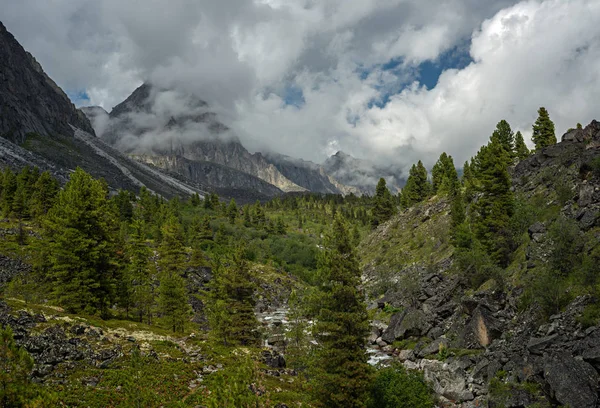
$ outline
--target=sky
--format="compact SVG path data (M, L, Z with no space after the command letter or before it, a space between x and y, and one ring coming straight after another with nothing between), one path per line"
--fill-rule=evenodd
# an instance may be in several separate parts
M251 151L270 150L319 163L339 149L356 157L407 168L419 159L430 167L444 150L453 156L458 168L486 142L500 119L505 119L528 139L539 107L545 105L556 125L558 137L570 127L599 118L596 107L600 97L600 0L443 0L138 0L0 0L1 20L78 106L99 105L109 111L145 80L169 89L191 92L206 101Z

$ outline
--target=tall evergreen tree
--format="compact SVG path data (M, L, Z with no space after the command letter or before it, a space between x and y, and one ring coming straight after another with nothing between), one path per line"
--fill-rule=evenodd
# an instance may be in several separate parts
M423 201L429 196L431 189L426 168L424 166L420 160L419 160L417 164L412 166L409 172L409 176L405 185L401 192L401 196L400 200L402 207L407 208L416 203Z
M54 282L53 295L57 302L71 312L81 312L94 313L98 311L105 315L108 311L109 301L114 290L115 267L112 261L114 250L112 235L116 227L115 221L117 218L108 202L105 184L95 179L78 167L56 199L56 204L49 212L44 223L45 238L51 277Z
M386 182L384 178L381 177L376 187L376 191L373 202L374 202L372 222L371 223L372 227L374 228L390 219L394 215L395 211L394 201L391 194L386 186Z
M150 262L151 251L145 241L145 225L143 220L139 219L134 219L132 225L132 230L129 241L126 247L126 256L128 261L126 273L126 277L131 288L131 303L133 307L133 311L141 323L146 316L147 323L151 324L151 311L153 303L153 293Z
M475 223L474 227L476 235L496 262L502 266L506 266L509 260L510 246L510 238L509 227L510 219L514 211L514 198L511 189L511 181L507 169L507 163L504 149L497 141L492 139L490 143L482 148L480 157L479 182L478 191L482 194L474 205Z
M48 213L54 202L59 191L59 186L57 180L52 177L50 173L46 171L41 174L35 183L30 203L30 211L33 218L39 220Z
M15 343L12 330L9 328L2 328L0 325L0 406L5 407L24 407L29 399L30 389L31 386L29 377L34 364L34 361L26 351Z
M520 160L522 160L530 156L530 152L526 145L524 141L524 139L520 131L518 131L515 136L515 153L516 157Z
M5 218L11 215L13 210L13 203L14 197L17 187L17 180L15 175L11 169L7 167L4 171L3 176L2 201L2 213Z
M231 224L235 224L235 221L238 215L238 209L235 200L232 198L228 206L227 211L227 215Z
M235 252L232 259L226 263L217 262L214 272L213 280L210 285L211 292L208 306L209 314L209 323L216 336L226 344L256 345L257 339L256 331L258 324L254 312L255 302L253 298L254 288L254 278L250 266L243 256L243 248L238 248Z
M543 148L558 143L555 134L555 128L554 124L550 119L548 111L544 107L540 107L538 111L538 118L533 126L533 130L532 141L534 142L536 150L539 150Z
M498 142L498 143L508 155L507 155L510 160L514 156L515 144L515 139L514 134L509 124L506 120L501 120L497 125L492 135L492 139Z
M367 362L365 339L368 333L369 325L364 296L359 287L361 283L359 266L355 256L348 229L339 215L334 221L331 231L327 234L324 243L324 249L319 259L320 273L320 295L315 305L318 313L313 333L320 344L317 354L315 371L313 374L314 394L320 406L331 408L342 408L364 407L366 403L368 390L371 382L371 369Z
M165 223L162 228L162 241L159 248L160 260L159 258L160 276L159 299L159 310L162 316L165 325L175 332L183 332L190 310L187 297L185 282L182 276L185 270L185 251L183 245L183 235L181 226L175 215L171 214Z
M432 169L432 189L434 194L447 194L456 189L458 182L458 177L452 157L443 152Z

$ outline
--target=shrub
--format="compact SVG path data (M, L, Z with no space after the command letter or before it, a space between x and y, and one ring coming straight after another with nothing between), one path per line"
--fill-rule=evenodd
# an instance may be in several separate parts
M370 400L368 404L368 408L427 408L434 407L435 403L432 392L425 383L421 374L414 372L409 372L402 366L398 364L380 370L377 375L372 388Z

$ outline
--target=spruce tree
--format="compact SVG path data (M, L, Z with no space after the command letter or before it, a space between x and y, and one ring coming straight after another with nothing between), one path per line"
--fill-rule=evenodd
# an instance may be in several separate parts
M515 136L515 153L516 157L520 160L522 160L530 156L530 152L526 145L524 141L524 139L520 131L518 131Z
M369 323L364 296L359 287L361 283L361 272L351 242L351 238L343 219L339 215L334 221L331 231L326 235L323 251L319 257L320 293L315 302L315 308L318 312L313 332L315 338L319 343L313 377L314 395L320 407L342 408L365 407L372 373L367 361L366 346L365 340L369 330Z
M160 285L159 290L159 310L166 326L174 332L183 333L190 310L184 278L182 276L185 270L185 251L183 245L183 235L181 226L174 214L170 214L162 229L162 241L159 248Z
M376 187L376 192L374 198L373 216L372 217L371 225L374 229L379 225L384 223L390 219L395 213L395 205L391 194L386 186L386 182L384 178L381 177Z
M50 268L50 275L53 282L53 298L70 312L81 312L94 313L98 311L106 315L114 288L115 267L112 261L114 250L112 235L116 227L115 221L118 217L112 211L112 206L108 205L106 185L95 179L78 167L57 198L56 202L46 218L44 224L45 246L48 252L48 260Z
M543 148L558 143L555 134L555 128L554 124L550 119L548 111L544 107L540 107L538 111L538 118L533 126L533 130L532 141L534 142L536 150L539 150Z
M428 178L427 171L421 161L419 160L417 164L412 166L409 172L409 176L405 185L401 192L400 202L403 208L407 208L426 199L430 195L431 187Z

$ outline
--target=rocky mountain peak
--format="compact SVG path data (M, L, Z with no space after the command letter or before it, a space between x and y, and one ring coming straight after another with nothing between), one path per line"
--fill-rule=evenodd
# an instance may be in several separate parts
M55 82L46 75L41 66L18 42L2 23L0 23L0 86L0 135L18 143L24 143L27 133L36 133L44 136L61 135L70 136L74 134L71 125L91 133L95 132L89 121L82 112L78 111L66 95ZM22 104L25 99L28 104Z

